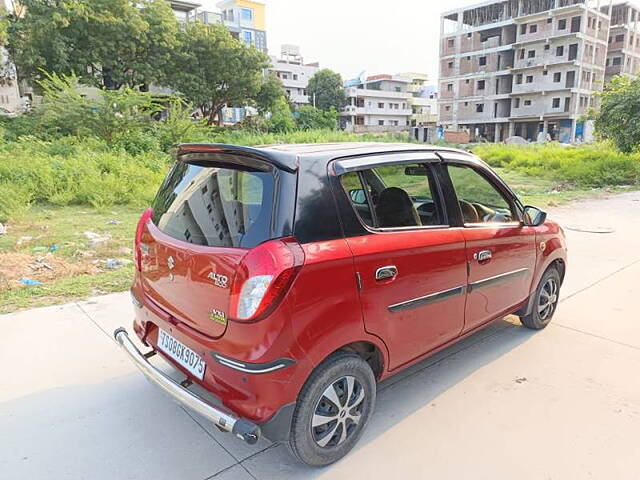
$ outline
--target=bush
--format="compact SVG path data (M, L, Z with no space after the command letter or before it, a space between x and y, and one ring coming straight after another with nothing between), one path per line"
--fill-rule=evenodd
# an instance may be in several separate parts
M296 112L295 119L297 128L301 130L322 129L336 129L337 123L338 112L333 108L327 111L324 111L311 106L300 106Z
M474 152L492 166L517 171L528 175L541 177L582 187L598 187L628 185L636 185L640 183L640 154L627 154L619 152L607 143L602 143L574 147L564 146L554 143L539 145L520 145L486 144L474 147Z
M50 142L45 142L24 136L20 141L0 146L0 213L5 219L19 217L28 209L31 203L62 205L89 205L100 208L118 204L142 206L149 204L165 174L170 163L170 157L158 150L132 155L123 150L113 150L103 142L89 141L85 143L66 138Z

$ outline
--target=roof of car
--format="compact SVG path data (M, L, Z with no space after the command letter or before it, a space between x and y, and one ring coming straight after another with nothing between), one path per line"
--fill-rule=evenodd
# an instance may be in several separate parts
M198 152L239 153L259 157L281 168L292 171L297 169L300 161L304 161L305 157L323 157L329 159L351 156L369 155L379 153L429 151L447 151L467 155L472 158L470 154L462 150L426 144L408 143L361 142L342 142L338 143L290 144L274 144L251 147L223 144L183 144L178 146L178 156L189 153Z

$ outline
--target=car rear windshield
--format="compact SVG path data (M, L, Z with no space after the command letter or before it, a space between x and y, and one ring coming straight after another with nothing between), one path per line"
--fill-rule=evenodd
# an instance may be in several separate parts
M178 161L174 166L158 192L153 204L153 222L164 233L176 239L198 245L221 247L238 247L251 248L271 238L271 225L274 197L274 175L272 171L250 171L243 169L210 167Z

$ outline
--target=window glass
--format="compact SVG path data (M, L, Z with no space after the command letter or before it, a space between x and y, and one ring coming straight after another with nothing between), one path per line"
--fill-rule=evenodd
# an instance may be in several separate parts
M436 188L432 168L419 164L403 164L382 166L357 173L349 173L342 176L341 181L357 213L366 225L376 228L390 228L444 225L444 218L439 199L436 194Z
M222 168L210 168L181 162L177 162L158 192L153 204L153 222L164 233L176 239L203 246L252 247L270 238L270 229L273 207L274 178L272 172L251 172Z
M454 165L449 165L448 170L459 201L463 217L465 223L501 223L512 222L515 217L508 202L498 190L484 177L470 167Z
M251 9L243 8L241 10L241 15L243 20L250 21L253 19L253 13Z

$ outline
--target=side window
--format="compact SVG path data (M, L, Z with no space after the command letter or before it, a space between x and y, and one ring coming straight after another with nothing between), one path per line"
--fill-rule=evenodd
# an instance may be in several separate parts
M510 204L496 187L475 170L467 166L449 165L447 168L459 202L465 224L486 223L508 223L513 221L516 217Z
M350 172L341 177L342 184L349 197L354 208L362 221L367 225L374 228L390 228L444 225L444 216L432 170L429 166L418 164L396 164L383 166L357 172Z

